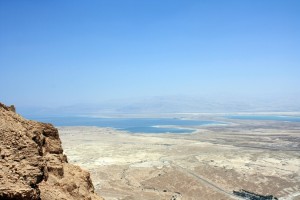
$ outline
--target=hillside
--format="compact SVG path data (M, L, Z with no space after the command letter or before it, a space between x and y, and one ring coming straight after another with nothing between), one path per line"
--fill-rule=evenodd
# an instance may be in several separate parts
M90 174L79 167L68 163L66 155L64 155L57 129L50 124L41 123L33 121L27 120L15 113L15 106L6 106L0 102L0 199L11 199L54 200L71 199L78 200L88 199L91 200L99 200L103 199L94 193L94 187L90 177Z

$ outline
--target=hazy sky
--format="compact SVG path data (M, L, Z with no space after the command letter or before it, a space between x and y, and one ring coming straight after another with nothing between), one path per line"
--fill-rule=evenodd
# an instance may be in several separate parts
M82 103L96 103L102 100L172 95L216 96L220 95L253 96L275 96L284 98L285 95L300 95L300 0L293 0L201 0L190 1L166 0L108 0L104 1L98 0L81 1L73 0L50 0L46 1L30 0L0 0L0 101L8 104L25 105L48 105L55 106Z

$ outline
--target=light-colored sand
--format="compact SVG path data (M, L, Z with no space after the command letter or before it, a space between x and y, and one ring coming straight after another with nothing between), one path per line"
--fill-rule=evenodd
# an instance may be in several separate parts
M231 194L233 190L244 189L263 194L271 194L284 199L299 199L300 183L300 130L298 124L274 123L265 124L261 122L253 122L249 124L237 121L231 126L215 126L203 127L195 134L172 135L168 134L130 134L108 128L84 127L60 127L59 130L65 152L68 156L70 162L81 166L91 172L96 191L107 199L222 199L238 199Z

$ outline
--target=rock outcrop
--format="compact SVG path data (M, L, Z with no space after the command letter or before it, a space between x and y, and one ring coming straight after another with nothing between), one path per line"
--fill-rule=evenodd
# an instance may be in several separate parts
M100 200L102 198L95 194L93 185L89 173L76 166L68 163L67 158L64 154L58 132L51 124L41 123L25 119L16 113L14 106L7 107L0 102L0 199L48 200L69 200L73 199L84 200Z

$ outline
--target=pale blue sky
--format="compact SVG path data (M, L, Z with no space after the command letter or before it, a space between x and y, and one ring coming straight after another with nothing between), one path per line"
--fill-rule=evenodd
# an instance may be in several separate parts
M262 96L275 96L283 99L287 96L300 96L300 1L296 0L199 0L195 1L161 0L142 1L138 0L91 0L87 1L69 0L40 1L36 0L0 0L0 100L7 104L50 106L70 105L80 103L95 103L111 99L124 99L171 95L216 96L221 95L249 97Z

